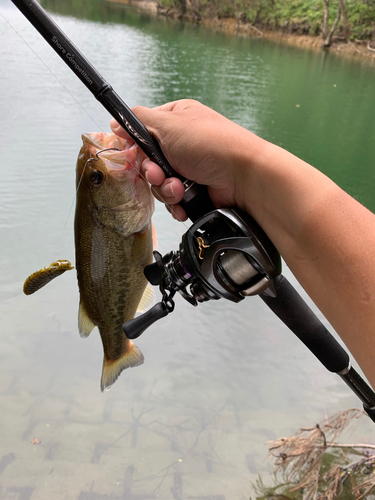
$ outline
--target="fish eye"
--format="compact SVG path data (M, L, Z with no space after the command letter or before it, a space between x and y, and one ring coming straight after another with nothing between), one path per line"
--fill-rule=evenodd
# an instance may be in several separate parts
M104 179L104 175L101 171L97 170L93 170L90 174L89 178L90 182L96 186L97 186L101 185Z

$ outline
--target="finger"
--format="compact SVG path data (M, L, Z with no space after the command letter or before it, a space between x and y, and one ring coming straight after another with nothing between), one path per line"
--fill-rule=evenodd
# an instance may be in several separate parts
M164 173L161 168L149 159L147 158L142 162L141 169L141 174L151 185L155 198L167 204L175 204L181 201L185 193L185 188L182 182L178 179L174 177L166 178Z
M160 111L165 112L172 111L177 107L178 107L183 100L177 100L175 101L169 102L162 105L157 106L150 108L148 108L144 106L136 106L132 107L132 112L138 116L148 112L149 110L152 114L153 111Z
M124 130L124 128L120 126L120 125L116 120L112 118L110 122L110 126L113 132L114 133L118 136L126 139L131 138L129 134Z
M159 186L166 180L165 174L161 168L147 157L142 163L141 168L141 173L151 185L155 186Z
M143 106L134 106L131 110L149 130L153 134L157 136L158 129L163 113L170 114L168 112L180 109L185 109L198 104L197 101L186 99L174 101L152 108L150 108ZM112 119L110 124L113 132L123 138L128 138L129 136L121 125L114 119Z
M161 186L151 186L152 192L156 199L167 205L173 205L180 202L184 194L184 188L182 184L178 179L171 178L166 180ZM182 189L181 190L180 185L182 185Z
M179 179L175 178L168 178L163 182L159 188L158 194L166 204L175 204L179 203L182 199L185 193L185 189L182 183Z
M168 102L168 105L164 105L153 108L149 108L142 106L136 106L132 108L132 112L142 121L139 115L143 116L146 122L147 120L155 115L155 111L165 111L171 108ZM116 120L112 118L110 122L110 125L113 132L120 137L125 138L131 137L126 131ZM169 103L172 104L174 103Z
M169 211L174 219L180 222L184 222L188 219L187 215L184 209L178 204L174 205L166 205L167 210Z

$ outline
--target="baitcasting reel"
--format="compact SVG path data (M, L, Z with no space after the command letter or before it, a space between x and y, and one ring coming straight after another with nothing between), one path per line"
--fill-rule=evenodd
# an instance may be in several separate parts
M178 251L172 251L163 256L158 252L154 252L155 262L145 267L144 275L152 285L159 286L162 296L162 300L145 313L123 324L123 331L129 339L137 338L156 321L166 316L174 310L173 298L177 292L193 306L206 301L223 298L238 303L248 296L258 295L268 306L310 350L330 372L337 373L361 400L368 415L375 423L375 393L351 366L348 354L325 327L293 287L281 273L281 260L278 252L268 237L252 218L238 209L218 209L210 212L197 220L183 236Z
M173 251L163 256L158 252L154 252L155 262L144 269L145 276L152 285L158 285L162 294L162 301L142 315L125 323L123 330L130 339L138 338L148 326L173 311L174 307L173 297L177 292L192 305L197 306L199 302L224 298L238 303L247 296L260 294L268 288L273 278L281 273L281 261L278 252L261 228L246 214L236 209L217 209L203 216L184 234L178 252Z

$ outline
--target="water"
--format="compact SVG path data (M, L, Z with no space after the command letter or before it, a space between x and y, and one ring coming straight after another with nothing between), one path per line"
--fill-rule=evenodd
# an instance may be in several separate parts
M252 492L251 482L272 469L264 442L320 420L327 414L359 404L339 379L328 373L258 298L249 298L239 305L221 302L204 304L195 309L178 298L175 311L136 341L146 358L144 366L123 373L108 393L99 393L103 349L96 329L85 341L79 337L77 327L78 292L74 272L64 274L32 297L22 296L23 280L31 273L59 258L74 261L73 220L75 165L82 131L108 130L109 116L8 0L1 0L0 33L0 134L1 156L0 211L0 320L0 497L5 499L58 500L147 499L248 499ZM375 211L373 159L375 155L373 117L375 113L375 68L359 61L350 62L328 54L312 53L273 44L265 40L232 37L190 25L156 19L118 5L96 1L82 7L83 2L48 2L47 6L60 25L130 106L137 104L152 106L174 99L189 97L198 99L242 125L297 154L321 169L371 210ZM159 203L154 217L161 253L176 249L186 226L173 221ZM306 297L288 269L283 272ZM367 439L358 429L358 441Z

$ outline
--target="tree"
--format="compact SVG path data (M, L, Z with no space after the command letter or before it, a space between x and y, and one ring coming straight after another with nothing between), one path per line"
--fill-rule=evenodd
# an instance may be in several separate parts
M345 1L346 0L339 0L339 8L341 15L343 26L343 32L345 41L348 42L350 37L350 27L346 12Z
M323 45L326 49L332 45L332 38L337 26L340 19L341 14L340 3L339 3L336 17L332 25L331 29L329 29L329 6L330 0L324 0L325 5L322 34L323 40Z
M342 19L344 40L347 42L350 36L350 26L346 12L345 0L338 0L338 8L337 12L336 17L330 29L329 26L329 8L330 0L324 0L325 4L323 24L322 33L323 41L324 41L323 45L326 49L332 45L332 40L334 33L341 18Z

